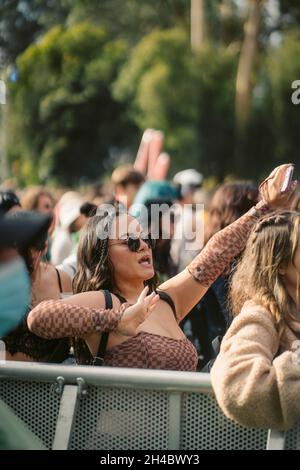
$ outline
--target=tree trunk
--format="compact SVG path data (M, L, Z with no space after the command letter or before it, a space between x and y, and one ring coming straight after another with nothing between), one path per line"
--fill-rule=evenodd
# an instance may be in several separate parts
M198 50L201 46L204 40L204 28L205 24L204 13L204 4L205 0L191 0L191 49L194 51Z
M240 55L237 75L236 88L235 117L236 115L236 127L239 134L243 134L249 118L251 106L251 98L252 92L251 75L257 48L257 39L260 26L262 6L264 0L249 0L249 14L244 29L244 39Z

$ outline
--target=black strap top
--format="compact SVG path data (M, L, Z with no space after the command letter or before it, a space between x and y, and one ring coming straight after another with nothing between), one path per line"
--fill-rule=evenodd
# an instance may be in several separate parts
M58 280L58 282L60 293L63 293L61 278L61 276L59 270L55 267L56 272Z
M93 361L93 365L97 366L101 366L104 361L104 357L108 341L109 332L102 332L101 338L97 353ZM174 315L175 319L177 319L175 305L171 297L165 291L157 290L156 292L159 296L161 300L165 301L171 308ZM113 305L111 293L107 290L102 290L105 298L106 309L112 309Z
M29 331L26 320L27 316L31 309L29 306L26 317L23 321L17 328L6 335L3 339L5 342L7 351L12 355L13 355L19 352L27 355L35 359L33 360L54 363L60 363L68 357L70 346L69 338L53 339L48 339L42 338ZM60 293L63 293L61 278L59 270L55 268L57 275Z
M175 305L172 299L169 294L168 295L165 291L157 290L156 291L156 292L159 296L161 300L165 301L170 307L171 308L174 315L175 319L177 319L177 317Z
M101 366L102 365L104 361L104 357L107 345L109 334L109 332L103 332L101 336L101 338L97 353L98 354L94 357L93 364L93 365L97 366ZM105 296L105 301L106 309L112 309L113 306L112 297L111 293L107 290L103 290L104 298Z

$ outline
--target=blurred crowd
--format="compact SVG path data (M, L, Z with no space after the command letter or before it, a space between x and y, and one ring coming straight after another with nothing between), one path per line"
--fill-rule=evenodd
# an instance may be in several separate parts
M165 176L166 156L160 157L161 169L146 175L142 167L142 153L141 149L135 165L125 164L118 166L105 184L79 191L30 186L21 190L2 187L0 191L0 234L1 321L0 336L5 345L6 360L156 368L165 369L211 371L218 400L228 415L247 424L265 423L248 416L249 410L241 413L235 400L232 406L225 388L240 394L240 383L234 361L243 359L247 346L240 351L232 339L232 329L237 328L236 316L247 301L255 301L259 308L269 309L275 331L279 331L275 348L270 354L276 356L281 347L281 333L288 323L282 300L288 305L295 339L299 337L300 328L296 329L299 288L298 277L289 273L286 282L277 276L285 276L289 263L300 263L298 240L293 234L299 229L300 190L295 181L284 193L281 189L287 165L278 168L259 187L253 183L237 181L223 184L208 192L203 188L203 175L194 169L186 169L179 172L169 181ZM260 270L268 273L268 281L262 276L256 279ZM135 234L128 230L128 221L135 226ZM274 374L271 356L268 366L270 374ZM108 207L115 208L113 217L104 209ZM258 248L260 235L265 241L263 248ZM106 226L107 238L98 235ZM249 381L251 374L243 364ZM277 421L284 424L288 417Z

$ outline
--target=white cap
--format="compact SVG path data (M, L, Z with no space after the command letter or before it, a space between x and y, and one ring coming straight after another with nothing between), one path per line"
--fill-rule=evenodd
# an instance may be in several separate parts
M58 216L60 224L63 228L67 228L81 215L80 210L81 207L83 203L83 200L79 197L73 197L59 203L58 214Z
M179 184L183 186L200 186L203 180L203 175L195 170L193 169L188 169L179 172L175 174L174 178L173 176L173 181L175 184Z

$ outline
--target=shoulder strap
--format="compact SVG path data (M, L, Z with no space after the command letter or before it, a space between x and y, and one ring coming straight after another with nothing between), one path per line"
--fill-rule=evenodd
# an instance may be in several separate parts
M64 292L63 291L62 288L61 277L58 269L55 267L55 268L57 275L59 287L60 293Z
M69 357L70 346L70 342L68 338L64 338L57 340L57 344L52 352L48 357L47 355L47 361L45 362L54 363L61 363L66 359Z
M100 343L98 349L97 355L95 356L93 361L93 365L98 366L102 366L104 361L104 357L107 345L109 334L109 332L102 332L101 337ZM111 293L107 290L103 290L102 292L103 292L105 299L105 308L108 309L112 309L113 305Z
M157 290L156 291L156 292L159 296L161 300L165 301L171 308L175 318L176 320L177 318L175 305L171 297L165 291Z

